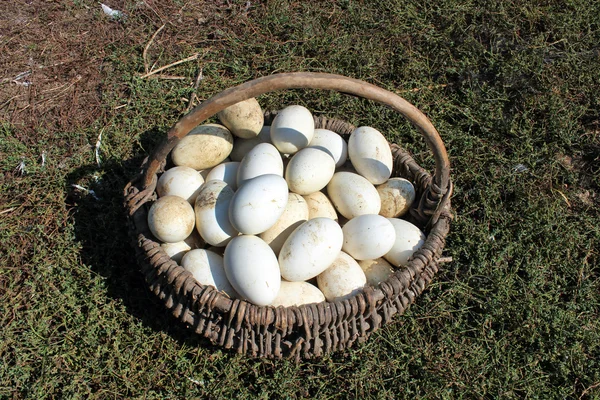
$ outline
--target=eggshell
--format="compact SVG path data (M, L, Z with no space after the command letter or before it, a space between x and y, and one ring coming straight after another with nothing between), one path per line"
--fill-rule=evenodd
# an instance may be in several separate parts
M184 241L172 243L161 243L161 247L170 258L175 262L180 263L183 257L186 253L192 249L190 245Z
M328 184L332 177L335 171L335 163L332 157L325 152L315 148L305 148L294 154L286 168L285 173L285 178L291 191L303 195L307 195L320 190Z
M195 221L194 210L187 200L177 196L164 196L156 200L152 205L148 213L148 222L149 228L154 236L162 242L172 243L182 241L188 237L193 232Z
M301 224L286 240L279 254L279 261L281 272L281 276L288 281L305 281L319 274L327 268L335 259L338 255L342 247L343 241L343 235L341 227L332 219L324 218L315 218Z
M239 162L226 162L218 165L211 169L209 173L207 174L206 181L213 180L220 180L225 182L235 191L237 188L237 178L238 168L240 164Z
M273 250L276 255L278 255L286 239L297 227L308 219L308 207L305 200L300 195L293 193L289 193L287 203L284 212L273 226L260 234L260 238L264 240Z
M381 199L381 206L380 215L389 218L401 216L405 214L411 206L415 199L415 189L412 183L406 179L402 178L392 178L383 184L376 187Z
M180 263L183 268L191 273L196 281L204 285L210 285L223 292L232 298L237 298L236 293L227 278L224 268L223 257L210 251L202 249L197 249L187 252Z
M336 172L327 186L327 191L330 199L337 211L346 218L351 219L357 216L367 214L378 214L381 206L381 200L375 187L365 178L357 174L349 172Z
M326 152L334 159L336 168L342 166L346 161L348 153L346 141L338 134L328 129L315 129L313 138L307 147L316 148Z
M390 264L383 258L378 258L373 260L362 260L358 261L358 263L365 274L367 279L367 283L371 285L377 285L382 282L387 280L394 272L394 270Z
M285 307L298 306L305 304L318 303L325 301L325 297L321 291L318 288L307 282L295 282L281 281L280 289L277 296L270 305L276 307L281 306Z
M349 255L342 251L329 267L323 272L317 276L318 287L323 293L325 297L328 301L341 301L351 297L360 292L367 282L366 277L363 271L356 261Z
M293 105L285 108L278 113L274 119L271 126L271 141L281 153L288 154L293 154L303 148L307 147L313 138L314 134L314 120L310 111L304 107L299 105Z
M230 283L241 297L259 306L269 305L276 297L279 291L281 282L280 273L277 258L270 247L258 237L250 235L236 236L227 246L224 255L225 271Z
M229 157L230 157L232 161L241 161L248 152L257 145L261 143L271 143L270 132L270 126L264 126L259 133L259 135L250 139L243 139L236 137L234 139L234 145Z
M256 137L259 133L264 123L264 115L258 102L255 98L251 98L235 104L221 111L217 115L222 124L228 128L235 136L246 139Z
M283 161L281 155L273 145L268 143L261 143L252 148L241 161L238 168L237 179L237 186L239 187L246 181L261 175L272 174L278 175L283 177Z
M362 260L373 259L381 257L388 253L394 244L396 235L394 227L390 221L384 217L379 215L369 214L355 217L347 222L342 228L344 236L344 242L342 250L350 255L357 260Z
M324 193L319 191L307 195L303 196L307 204L309 212L309 219L313 219L319 217L324 217L332 219L338 221L338 216L333 205Z
M210 180L204 184L196 200L194 209L196 222L196 229L204 240L211 245L220 247L224 246L230 241L232 237L237 236L239 232L234 228L229 219L229 209L231 201L234 196L234 191L226 182L218 180Z
M368 179L372 184L383 184L391 175L393 163L393 158L389 144L383 135L377 130L371 127L359 127L351 133L348 143L348 155L358 173Z
M244 234L258 234L263 232L272 227L282 215L287 204L288 198L288 189L287 184L283 178L278 175L269 174L258 176L247 181L238 189L230 203L229 212L230 221L235 229Z
M391 250L383 257L394 266L405 266L414 253L416 251L424 244L426 237L422 231L415 225L405 220L394 218L387 218L393 224L396 234L395 242Z
M179 166L168 169L162 174L158 180L156 188L159 197L170 195L173 195L181 197L187 200L190 204L194 204L196 196L200 190L200 188L205 181L199 172L192 168L183 166Z
M217 124L205 124L195 128L178 142L172 150L171 155L174 164L178 166L187 166L199 171L216 166L224 160L231 152L233 145L233 138L229 130L224 126Z

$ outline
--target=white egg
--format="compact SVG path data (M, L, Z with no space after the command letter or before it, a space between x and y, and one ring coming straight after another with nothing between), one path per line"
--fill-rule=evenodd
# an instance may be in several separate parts
M357 174L349 172L336 172L327 186L327 192L331 201L338 212L346 218L351 219L359 215L372 214L378 214L381 206L381 200L375 187L365 178Z
M363 271L356 261L349 255L342 251L338 256L326 270L317 276L318 287L323 293L325 297L328 301L341 301L351 297L360 292L367 282L366 277Z
M270 247L258 237L250 235L236 236L227 246L224 255L225 271L230 283L241 297L259 306L269 305L276 297L279 291L281 282L280 273L277 258Z
M304 304L319 303L325 301L325 297L319 289L313 285L307 282L295 282L281 281L280 289L278 294L271 304L273 307L284 306L282 307L299 306Z
M220 180L225 182L235 191L237 188L237 178L238 168L240 164L239 162L225 162L227 163L222 163L216 166L210 170L206 177L206 181L213 180Z
M201 187L204 182L203 178L199 172L192 168L184 166L178 166L166 170L160 177L157 183L156 190L159 197L170 195L173 195L181 197L187 200L190 204L194 204L197 195Z
M237 236L239 232L234 228L229 219L229 209L231 201L234 196L234 191L226 182L218 180L210 180L204 184L196 200L194 210L195 210L196 228L200 235L208 244L220 247L224 246L230 241L232 237Z
M367 283L375 286L382 282L386 281L394 272L393 267L383 258L378 258L373 260L362 260L358 261L358 263L365 274L367 279Z
M346 161L348 153L346 141L338 134L328 129L315 129L313 138L307 147L316 148L326 152L334 159L336 168L342 166Z
M323 192L318 191L307 195L303 196L307 204L309 212L309 219L320 217L324 217L332 219L338 221L338 216L333 205L327 197Z
M313 138L314 134L314 120L310 111L304 107L299 105L293 105L285 108L278 113L274 119L271 126L271 141L282 154L293 154L303 148L307 147Z
M237 298L236 293L227 278L224 268L223 257L208 250L200 249L195 249L186 253L181 262L181 266L192 274L195 280L204 285L210 285L223 292L232 298Z
M261 175L272 174L278 175L283 177L283 170L284 172L283 161L281 155L273 145L268 143L261 143L252 148L241 161L238 168L237 179L237 186L239 187L246 181Z
M286 239L299 225L308 220L308 206L302 196L294 193L289 193L287 203L284 212L273 226L260 234L260 238L264 240L273 250L276 255L278 255Z
M392 178L383 184L376 187L381 199L381 207L380 214L385 217L390 218L398 217L404 215L411 206L414 201L416 196L414 187L412 183L406 179L402 178Z
M343 242L343 235L341 227L332 219L324 218L316 218L308 221L299 226L286 240L279 254L279 261L282 277L288 281L305 281L316 276L330 266L341 250Z
M162 242L172 243L182 241L188 237L193 232L195 221L194 210L187 200L177 196L164 196L156 200L152 205L148 213L148 222L149 228L154 236Z
M393 224L396 234L395 242L391 250L383 257L394 266L405 266L414 253L424 244L426 237L422 231L415 225L405 220L394 218L387 218Z
M246 154L253 148L257 145L261 143L271 143L270 132L270 126L263 126L258 136L253 138L249 139L234 138L233 148L230 154L231 161L241 161Z
M335 171L335 161L326 152L313 148L305 148L294 154L286 168L285 173L285 178L291 191L303 195L307 195L318 191L324 188L330 181Z
M350 255L357 260L375 259L384 256L393 247L395 240L395 232L394 227L390 221L381 215L369 214L355 217L347 222L342 228L344 236L344 242L342 250Z
M278 175L269 174L258 176L247 181L238 189L230 203L229 213L230 221L235 229L244 234L258 234L263 232L272 227L282 215L287 204L288 198L288 189L287 184L283 178Z
M375 129L370 127L359 127L354 130L350 136L348 144L348 154L352 164L359 174L365 177L373 184L383 184L391 175L393 164L393 158L389 144L383 135Z
M264 123L264 115L258 102L255 98L251 98L235 104L219 112L217 116L223 125L227 127L235 136L246 139L256 137L259 133Z
M182 258L186 253L192 249L190 245L184 241L172 243L161 243L161 247L170 258L175 262L180 263Z
M187 166L199 171L214 167L223 161L231 152L233 145L233 138L229 130L224 126L217 124L205 124L195 128L179 141L172 150L171 155L174 164L178 166Z

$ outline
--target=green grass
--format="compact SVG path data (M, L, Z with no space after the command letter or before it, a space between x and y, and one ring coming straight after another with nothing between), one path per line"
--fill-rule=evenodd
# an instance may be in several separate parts
M93 125L68 129L44 128L29 136L16 124L3 123L0 130L0 364L0 398L302 398L580 398L600 398L600 120L600 62L599 3L585 1L557 2L500 1L496 3L448 0L436 2L394 1L317 3L280 1L254 2L246 14L244 1L192 5L170 1L159 10L172 20L149 53L161 66L198 52L201 59L169 69L168 74L186 76L186 80L147 80L136 77L144 68L142 52L152 33L163 23L153 12L126 2L127 19L118 23L103 20L119 39L106 44L102 65L101 110ZM197 95L203 100L227 87L275 72L302 71L332 72L362 79L397 92L424 111L439 130L450 154L455 189L453 204L456 214L445 252L453 258L408 312L352 350L301 363L250 359L221 350L197 338L171 318L144 285L125 231L121 192L145 156L183 114L199 67L204 71ZM430 170L434 163L419 135L401 117L378 105L333 93L296 90L259 97L265 110L299 102L317 112L380 128L389 138L404 145ZM69 12L82 12L98 4L80 1L69 5ZM93 148L102 129L101 166L97 166ZM13 171L22 159L26 165L25 176ZM72 185L93 189L96 198Z

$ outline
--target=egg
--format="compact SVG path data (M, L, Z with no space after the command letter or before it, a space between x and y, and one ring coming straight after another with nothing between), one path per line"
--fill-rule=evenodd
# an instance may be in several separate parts
M237 175L240 162L226 162L218 165L213 168L209 172L206 177L206 181L213 180L220 180L225 182L235 191L237 188Z
M338 255L342 247L343 241L342 229L334 220L326 218L315 218L301 224L286 240L279 254L279 263L282 277L288 281L305 281L316 276L328 268Z
M234 228L229 219L229 209L231 201L234 196L234 191L226 182L219 180L210 180L204 184L196 200L194 209L196 224L196 229L204 240L211 245L220 247L224 246L230 241L232 237L237 236L239 232Z
M296 306L300 306L304 304L319 303L325 301L325 297L319 289L313 285L307 282L295 282L281 281L280 289L276 297L271 304L271 306L276 307L280 306L285 307Z
M309 213L309 219L313 219L319 217L324 217L332 219L338 221L338 216L333 205L324 193L320 191L307 195L303 196L307 204Z
M382 282L386 281L394 272L394 270L390 263L389 263L383 258L379 258L372 260L362 260L358 261L358 263L365 274L368 284L375 286Z
M338 134L328 129L315 129L313 138L307 147L316 148L326 152L334 159L336 168L341 166L346 162L348 153L346 141Z
M172 150L171 155L173 162L176 166L187 166L199 171L214 167L223 161L231 152L233 145L233 138L229 130L224 126L217 124L205 124L195 128L179 141Z
M346 218L351 219L357 216L367 214L378 214L381 206L381 200L375 187L365 178L357 174L349 172L336 172L327 186L327 192L331 201L338 212Z
M161 247L170 258L175 262L180 263L182 258L186 253L192 249L190 245L184 241L172 243L161 243Z
M288 198L288 189L286 181L280 175L269 174L258 176L247 181L243 185L238 188L231 201L229 209L229 215L231 223L235 229L244 234L258 234L263 232L272 227L282 215L287 204Z
M389 144L383 135L377 130L371 127L359 127L354 130L350 136L348 143L348 154L352 164L359 174L368 179L374 185L385 183L391 175L393 164L393 158Z
M194 228L195 220L194 210L187 200L177 196L169 196L159 197L152 205L148 213L148 221L149 229L156 238L162 242L172 243L182 241L188 237L192 232Z
M293 154L303 148L307 147L313 138L314 134L314 120L310 111L304 107L299 105L293 105L285 108L277 114L272 123L270 132L271 136L271 141L282 154Z
M302 196L291 192L288 196L288 200L284 212L273 226L260 234L260 238L264 240L273 250L276 255L278 255L286 239L297 227L308 219L308 206Z
M254 98L250 98L226 108L217 114L217 116L223 125L227 127L232 133L234 135L240 138L247 139L252 138L257 136L262 128L264 123L264 116L258 101Z
M390 221L381 215L368 214L359 216L349 220L342 228L344 236L344 242L342 250L347 253L357 260L375 259L383 256L390 251L395 241L395 231L394 227Z
M253 148L257 145L261 143L271 143L270 132L270 126L263 126L263 127L257 136L250 139L242 139L235 136L234 140L233 148L229 156L232 161L241 161L246 154Z
M241 235L232 239L225 249L224 260L225 272L230 283L241 297L259 306L269 305L276 297L279 291L281 282L280 273L277 258L270 247L261 239L252 235Z
M404 215L411 206L414 201L416 196L415 189L412 183L406 179L402 178L392 178L383 184L376 187L381 199L381 207L380 214L385 217L390 218L398 217Z
M394 227L396 234L394 245L388 253L383 257L394 266L405 266L414 253L424 244L426 237L422 231L415 225L405 220L394 218L388 218Z
M223 292L232 298L237 298L236 293L227 278L224 267L223 257L211 251L202 249L195 249L186 253L181 262L181 266L192 274L195 280L204 285L210 285Z
M331 179L335 171L335 161L325 152L315 148L306 148L295 153L289 162L285 171L285 178L288 184L290 191L303 195L307 195L318 191L325 187Z
M318 286L328 301L341 301L349 298L360 292L367 282L366 277L363 271L356 261L349 255L342 251L338 256L326 270L317 276L317 280Z
M187 200L190 204L194 204L195 199L199 192L204 180L199 172L192 168L184 166L178 166L166 170L160 177L157 182L156 190L159 197L170 195L173 195L181 197Z
M243 158L238 168L237 179L237 186L239 187L246 181L261 175L272 174L278 175L283 177L283 172L284 170L282 157L275 147L271 144L267 143L261 143L252 148Z

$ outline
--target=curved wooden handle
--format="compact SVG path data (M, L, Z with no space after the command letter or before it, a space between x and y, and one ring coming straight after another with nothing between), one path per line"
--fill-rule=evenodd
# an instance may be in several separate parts
M153 178L161 164L178 141L198 125L227 107L247 99L278 90L304 88L332 90L361 97L381 103L390 107L400 113L417 127L424 137L435 158L436 166L433 183L444 193L449 185L449 175L450 165L446 150L438 132L427 117L418 109L400 96L371 84L355 79L333 74L299 72L276 74L256 79L226 90L203 102L182 118L169 130L166 141L155 151L148 161L146 172L143 181L144 189L152 184Z

